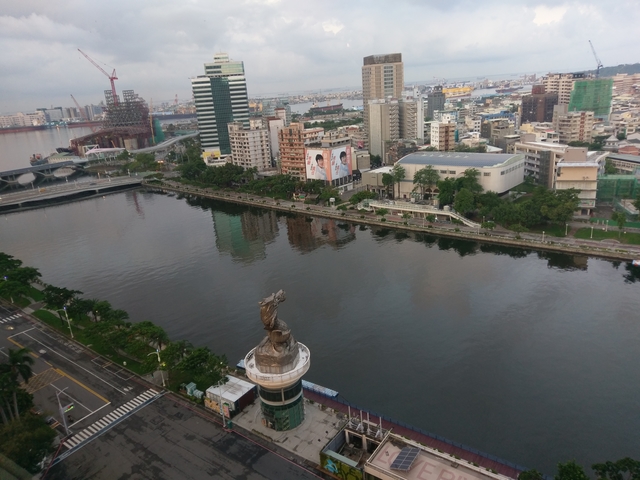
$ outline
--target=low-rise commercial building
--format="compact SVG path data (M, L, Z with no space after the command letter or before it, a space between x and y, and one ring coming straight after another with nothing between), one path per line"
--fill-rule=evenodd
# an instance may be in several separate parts
M266 128L252 129L245 128L241 122L228 123L229 142L231 150L232 163L246 169L251 168L256 168L259 173L271 168L271 157L269 141L269 132Z

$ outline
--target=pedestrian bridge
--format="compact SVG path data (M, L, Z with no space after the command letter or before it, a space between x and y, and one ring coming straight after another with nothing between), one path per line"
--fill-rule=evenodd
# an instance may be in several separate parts
M0 190L20 185L20 179L28 174L32 174L36 177L33 183L38 184L45 180L57 178L56 175L56 171L60 169L65 168L76 170L81 169L76 162L72 161L62 161L64 162L50 163L5 171L0 172Z
M452 210L441 210L435 207L428 205L422 205L408 202L388 201L365 200L358 205L359 209L374 211L382 209L386 209L392 214L402 215L406 213L415 218L421 218L426 219L427 216L432 215L438 219L444 217L450 220L455 219L469 227L476 228L480 228L480 224L472 221Z
M42 207L49 205L82 199L98 195L102 195L136 187L142 184L142 177L125 177L113 177L104 179L85 181L71 181L43 187L39 187L4 193L0 193L0 212L5 212Z

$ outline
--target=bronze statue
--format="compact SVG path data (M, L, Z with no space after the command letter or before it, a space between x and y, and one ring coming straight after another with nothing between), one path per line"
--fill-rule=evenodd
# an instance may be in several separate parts
M277 313L278 304L286 300L285 293L282 289L277 292L265 298L259 303L261 319L265 329L268 333L266 337L262 340L256 349L255 355L258 368L266 372L275 373L282 373L292 366L298 358L298 348L297 343L291 334L291 331L285 322L279 319Z

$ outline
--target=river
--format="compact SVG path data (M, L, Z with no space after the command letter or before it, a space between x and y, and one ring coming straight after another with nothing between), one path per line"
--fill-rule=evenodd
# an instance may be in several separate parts
M640 387L636 366L640 364L639 271L629 265L595 259L533 252L377 229L330 220L305 218L206 200L191 200L137 191L0 217L0 249L41 270L45 282L83 291L86 297L104 299L129 312L133 321L151 320L162 326L173 339L183 338L225 354L233 365L264 336L257 301L281 288L288 294L279 311L297 339L311 349L311 367L306 379L336 390L352 402L511 461L552 474L557 463L575 459L586 467L593 463L636 455L640 448Z

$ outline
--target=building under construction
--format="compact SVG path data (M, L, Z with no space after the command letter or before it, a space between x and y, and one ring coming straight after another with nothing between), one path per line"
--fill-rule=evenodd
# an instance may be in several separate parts
M145 101L131 90L122 90L122 102L113 90L105 90L106 105L105 118L102 128L93 133L71 140L70 147L81 157L84 153L84 146L99 146L99 148L124 148L128 150L134 150L150 146L152 137L149 108Z

